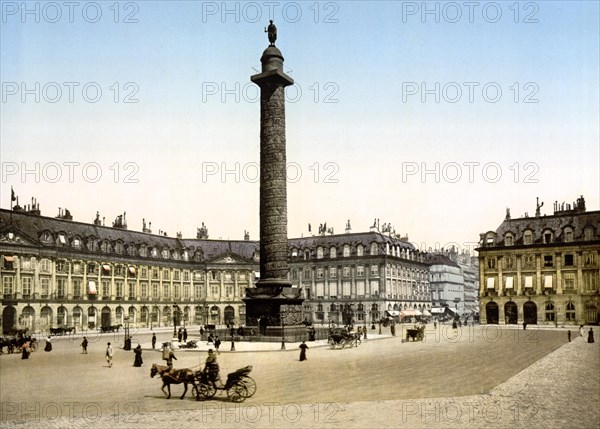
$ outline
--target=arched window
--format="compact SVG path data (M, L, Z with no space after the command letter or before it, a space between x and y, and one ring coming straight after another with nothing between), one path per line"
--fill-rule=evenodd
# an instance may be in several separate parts
M330 249L330 258L336 258L337 254L337 250L336 247L332 246Z
M363 245L358 245L356 251L357 249L357 256L363 256L364 254L364 249Z
M575 316L576 318L575 306L573 302L567 302L566 307L566 320L569 321L574 321L576 320Z
M317 249L317 259L322 259L323 257L323 248L320 246L318 246Z
M573 240L573 229L570 227L565 227L563 233L563 238L564 242L572 242Z
M513 233L507 233L504 240L505 242L505 246L513 246L514 244L514 238L512 234Z
M349 257L351 252L350 251L350 245L346 244L345 244L343 248L343 256L345 257Z
M553 303L548 301L545 305L545 321L551 321L549 322L555 321L555 307Z
M370 253L372 255L377 255L378 253L378 246L376 242L374 242L371 244L371 248Z
M523 235L523 244L525 245L529 245L533 244L533 235L532 231L528 230L526 230Z
M594 227L592 226L587 226L584 230L584 240L589 241L593 239L594 235Z
M544 230L544 231L542 235L543 240L543 244L544 242L546 244L551 243L555 240L553 240L553 235L554 235L552 231L548 229Z

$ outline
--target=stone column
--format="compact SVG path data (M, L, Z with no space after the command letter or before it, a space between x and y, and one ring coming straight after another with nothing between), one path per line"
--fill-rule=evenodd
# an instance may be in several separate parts
M260 278L255 287L247 289L245 298L247 326L258 326L261 333L266 334L268 325L272 335L282 335L282 345L284 322L287 326L295 320L294 314L302 311L301 290L293 287L288 277L287 230L286 148L285 127L285 87L294 84L293 80L283 72L283 57L279 49L274 44L277 37L276 29L271 20L268 30L270 45L265 49L261 58L262 68L261 73L250 77L251 81L260 87L261 94L260 144Z
M286 146L285 129L285 87L293 84L293 80L283 73L283 56L276 46L269 46L261 56L262 73L252 76L251 80L261 88L260 164L260 279L257 286L291 286L288 279L287 244Z

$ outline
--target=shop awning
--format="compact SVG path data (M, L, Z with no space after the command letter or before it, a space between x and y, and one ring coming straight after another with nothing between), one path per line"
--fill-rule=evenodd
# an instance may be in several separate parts
M439 308L431 308L431 313L436 314L443 314L445 312L445 308L443 307Z
M136 268L134 267L129 267L129 272L133 275L135 276L136 274Z
M426 309L424 310L422 311L424 312L422 312L424 316L431 316L432 314Z
M14 257L12 256L4 256L5 261L8 262L14 262Z
M106 264L103 264L102 266L105 271L110 271L111 268L110 265Z
M97 294L96 285L94 281L89 281L88 284L88 294L92 295L96 295Z
M392 310L387 310L386 312L389 316L393 317L397 317L400 316L400 311Z
M400 311L400 316L403 317L416 316L420 316L423 314L418 310L404 310Z
M255 271L254 273L254 277L257 279L261 278L260 277L260 273L259 271Z

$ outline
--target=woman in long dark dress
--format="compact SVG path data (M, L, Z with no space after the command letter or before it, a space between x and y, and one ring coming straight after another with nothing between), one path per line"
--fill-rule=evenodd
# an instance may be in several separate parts
M594 340L593 331L591 327L588 333L588 343L594 343Z
M308 347L303 340L302 344L300 344L299 348L301 349L299 361L303 361L307 360L306 353L306 349L307 351Z
M44 351L49 352L52 350L51 338L49 337L47 337L46 340Z
M136 348L134 350L135 356L134 363L134 367L141 367L143 363L142 356L142 349L140 344L138 344Z

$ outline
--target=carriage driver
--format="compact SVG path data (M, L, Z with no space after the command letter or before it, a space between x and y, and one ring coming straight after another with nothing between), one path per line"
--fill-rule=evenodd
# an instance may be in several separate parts
M217 362L217 357L213 350L209 348L207 358L206 358L204 371L207 375L209 380L216 386L215 382L218 376L219 370L219 366Z

